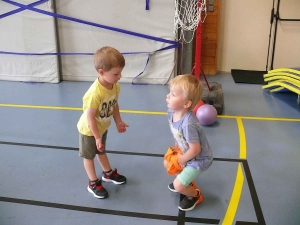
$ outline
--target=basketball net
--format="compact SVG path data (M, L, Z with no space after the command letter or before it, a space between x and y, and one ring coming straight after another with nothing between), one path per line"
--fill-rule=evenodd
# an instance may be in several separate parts
M194 33L198 26L199 22L203 23L206 17L206 0L175 0L175 6L174 27L174 34L177 40L177 37L180 41L181 40L186 43L188 43L192 42L194 35ZM191 37L187 40L185 35L187 30L188 31L192 32L192 33ZM204 17L202 21L201 19L201 12L205 12L205 16Z

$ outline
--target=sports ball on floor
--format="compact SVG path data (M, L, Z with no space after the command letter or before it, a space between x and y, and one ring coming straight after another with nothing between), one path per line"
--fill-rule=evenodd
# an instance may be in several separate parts
M201 124L206 126L214 124L217 119L217 111L213 105L208 104L204 104L197 109L196 116Z

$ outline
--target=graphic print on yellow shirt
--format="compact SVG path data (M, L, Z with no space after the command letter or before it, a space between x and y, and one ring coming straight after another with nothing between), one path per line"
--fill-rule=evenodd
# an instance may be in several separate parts
M90 129L88 124L87 115L87 109L89 108L93 109L97 109L97 113L96 120L98 129L101 136L107 130L111 123L111 118L113 117L115 106L117 103L120 90L119 84L115 84L111 90L109 90L102 86L97 79L91 86L85 94L83 98L83 113L81 116L77 125L79 132L85 135L90 136L94 136Z

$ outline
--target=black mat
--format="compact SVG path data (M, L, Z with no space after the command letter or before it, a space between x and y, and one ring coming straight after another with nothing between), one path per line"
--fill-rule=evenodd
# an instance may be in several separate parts
M263 75L267 73L267 71L262 71L246 70L232 69L231 72L233 78L236 84L237 83L242 83L257 84L261 84L263 85L268 83L264 81Z

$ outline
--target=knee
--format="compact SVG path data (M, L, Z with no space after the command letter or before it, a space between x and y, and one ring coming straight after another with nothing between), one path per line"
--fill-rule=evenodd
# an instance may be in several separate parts
M175 190L181 193L187 188L182 184L181 183L178 179L175 179L173 183Z
M163 163L165 168L166 170L168 166L168 163L165 159Z

